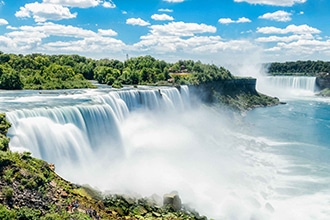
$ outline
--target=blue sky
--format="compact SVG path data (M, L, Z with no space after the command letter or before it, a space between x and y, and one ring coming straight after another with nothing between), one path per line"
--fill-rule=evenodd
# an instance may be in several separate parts
M0 0L0 50L7 53L25 54L32 53L57 54L78 54L96 59L105 58L124 60L127 54L131 57L142 55L149 55L168 61L176 61L180 59L191 59L221 65L230 63L287 61L298 60L330 60L330 12L330 0L179 0L14 0Z

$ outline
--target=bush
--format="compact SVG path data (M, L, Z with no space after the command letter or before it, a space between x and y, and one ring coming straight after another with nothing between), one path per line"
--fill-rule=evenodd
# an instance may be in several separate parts
M4 186L6 187L3 187L2 192L3 197L8 201L12 199L13 195L14 192L12 188L8 186Z
M15 219L16 216L14 211L9 210L4 206L0 204L0 219L3 220L11 220Z
M21 207L23 208L18 209L16 213L16 219L19 220L39 220L40 218L41 212L38 210L32 209L25 207Z

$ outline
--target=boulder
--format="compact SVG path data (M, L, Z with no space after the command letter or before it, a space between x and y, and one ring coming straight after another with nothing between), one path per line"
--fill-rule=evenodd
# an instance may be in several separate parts
M182 206L181 200L179 196L176 192L171 192L173 193L165 194L163 197L163 206L172 208L174 211L178 211L181 210Z

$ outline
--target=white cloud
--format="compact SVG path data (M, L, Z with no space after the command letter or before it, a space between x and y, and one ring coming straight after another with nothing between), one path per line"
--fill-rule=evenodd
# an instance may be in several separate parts
M312 34L308 34L298 35L294 34L296 35L286 36L278 36L260 37L255 40L258 42L268 43L271 42L291 42L301 40L309 40L314 39L313 35Z
M111 1L113 0L102 1L104 0L43 0L43 3L54 4L69 7L87 8L91 7L95 7L99 5L102 5L103 7L110 8L114 8L117 6Z
M242 17L237 20L236 21L231 19L232 18L220 18L218 21L219 23L224 24L239 23L247 23L251 22L251 20L247 18L243 17Z
M321 32L321 31L317 29L304 24L305 25L298 25L300 26L292 25L288 25L285 29L273 27L267 27L257 28L257 32L259 33L266 34L286 34L290 33L299 34L317 34Z
M282 22L286 22L291 20L291 13L286 12L282 10L277 11L272 13L267 13L261 16L259 16L260 19L264 19L277 21Z
M146 26L150 25L150 23L143 20L144 19L138 18L130 18L126 20L126 24L140 26Z
M183 0L163 0L163 1L171 3L180 3L185 1Z
M50 4L62 5L63 6L74 7L85 8L98 6L100 2L99 0L43 0L43 3Z
M36 26L23 26L15 28L9 28L14 31L8 33L3 36L0 36L0 48L10 48L11 51L20 53L29 52L29 53L34 52L61 53L67 52L84 54L91 53L89 55L101 53L105 54L111 52L124 50L126 46L123 42L112 37L117 35L117 33L111 29L107 30L100 29L96 32L69 25L61 25L48 22L46 23L41 23ZM55 36L56 37L66 37L72 39L66 42L60 41L51 41L48 43L43 42L46 39L50 39Z
M0 25L7 25L8 23L8 21L4 19L0 18Z
M35 33L42 33L46 35L47 37L52 36L68 37L77 38L81 38L96 37L97 35L95 32L81 28L72 26L70 25L65 25L57 24L50 22L46 22L48 23L43 23L39 25L35 26L22 26L18 29L26 33L32 32Z
M48 4L35 2L35 3L26 4L25 6L20 8L20 10L15 13L15 16L20 18L31 17L32 14L32 16L36 22L44 22L48 20L58 20L74 18L77 16L77 13L72 14L69 10L69 9L60 5Z
M150 17L154 20L160 20L162 21L169 20L171 21L175 19L173 17L166 14L155 14Z
M210 25L193 23L176 22L172 22L164 25L153 25L150 27L152 35L157 35L158 37L163 36L194 36L195 34L210 33L215 33L216 31L216 27Z
M234 0L234 2L246 2L252 4L261 4L265 5L282 6L291 6L295 4L304 3L308 0Z
M111 29L105 30L101 29L98 29L98 33L103 36L117 36L118 34L118 33Z
M154 25L150 26L150 33L144 36L142 36L140 42L132 45L131 50L134 50L138 53L149 53L158 54L161 56L178 56L180 60L185 55L189 57L190 59L195 56L199 59L202 57L206 58L208 61L216 59L224 59L224 55L228 59L232 59L232 57L236 57L243 52L251 51L257 48L248 40L237 40L225 41L219 36L213 36L208 34L213 34L216 32L216 28L210 25L193 23L175 22L170 22L172 23L161 25ZM224 50L229 53L224 54Z
M102 5L103 7L108 8L116 8L116 5L111 1L104 1Z
M237 23L249 23L252 21L250 19L243 17L239 18L236 22Z
M165 12L170 13L174 11L171 9L162 9L164 8L157 10L160 12Z
M217 21L222 24L226 24L235 23L235 21L230 18L221 18Z
M330 42L329 40L325 41L323 41L312 39L303 39L287 43L281 42L272 48L270 48L266 51L271 52L277 52L284 53L288 56L297 56L297 54L302 55L314 55L318 53L329 54L330 54Z

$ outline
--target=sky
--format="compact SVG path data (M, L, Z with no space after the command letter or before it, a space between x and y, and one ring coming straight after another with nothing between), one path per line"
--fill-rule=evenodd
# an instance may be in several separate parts
M150 55L156 58L170 62L190 59L220 65L248 62L280 62L300 60L321 60L328 61L330 57L330 11L330 0L175 0L0 0L0 50L6 53L25 54L35 53L50 54L77 54L97 59L105 58L123 60L142 55Z

